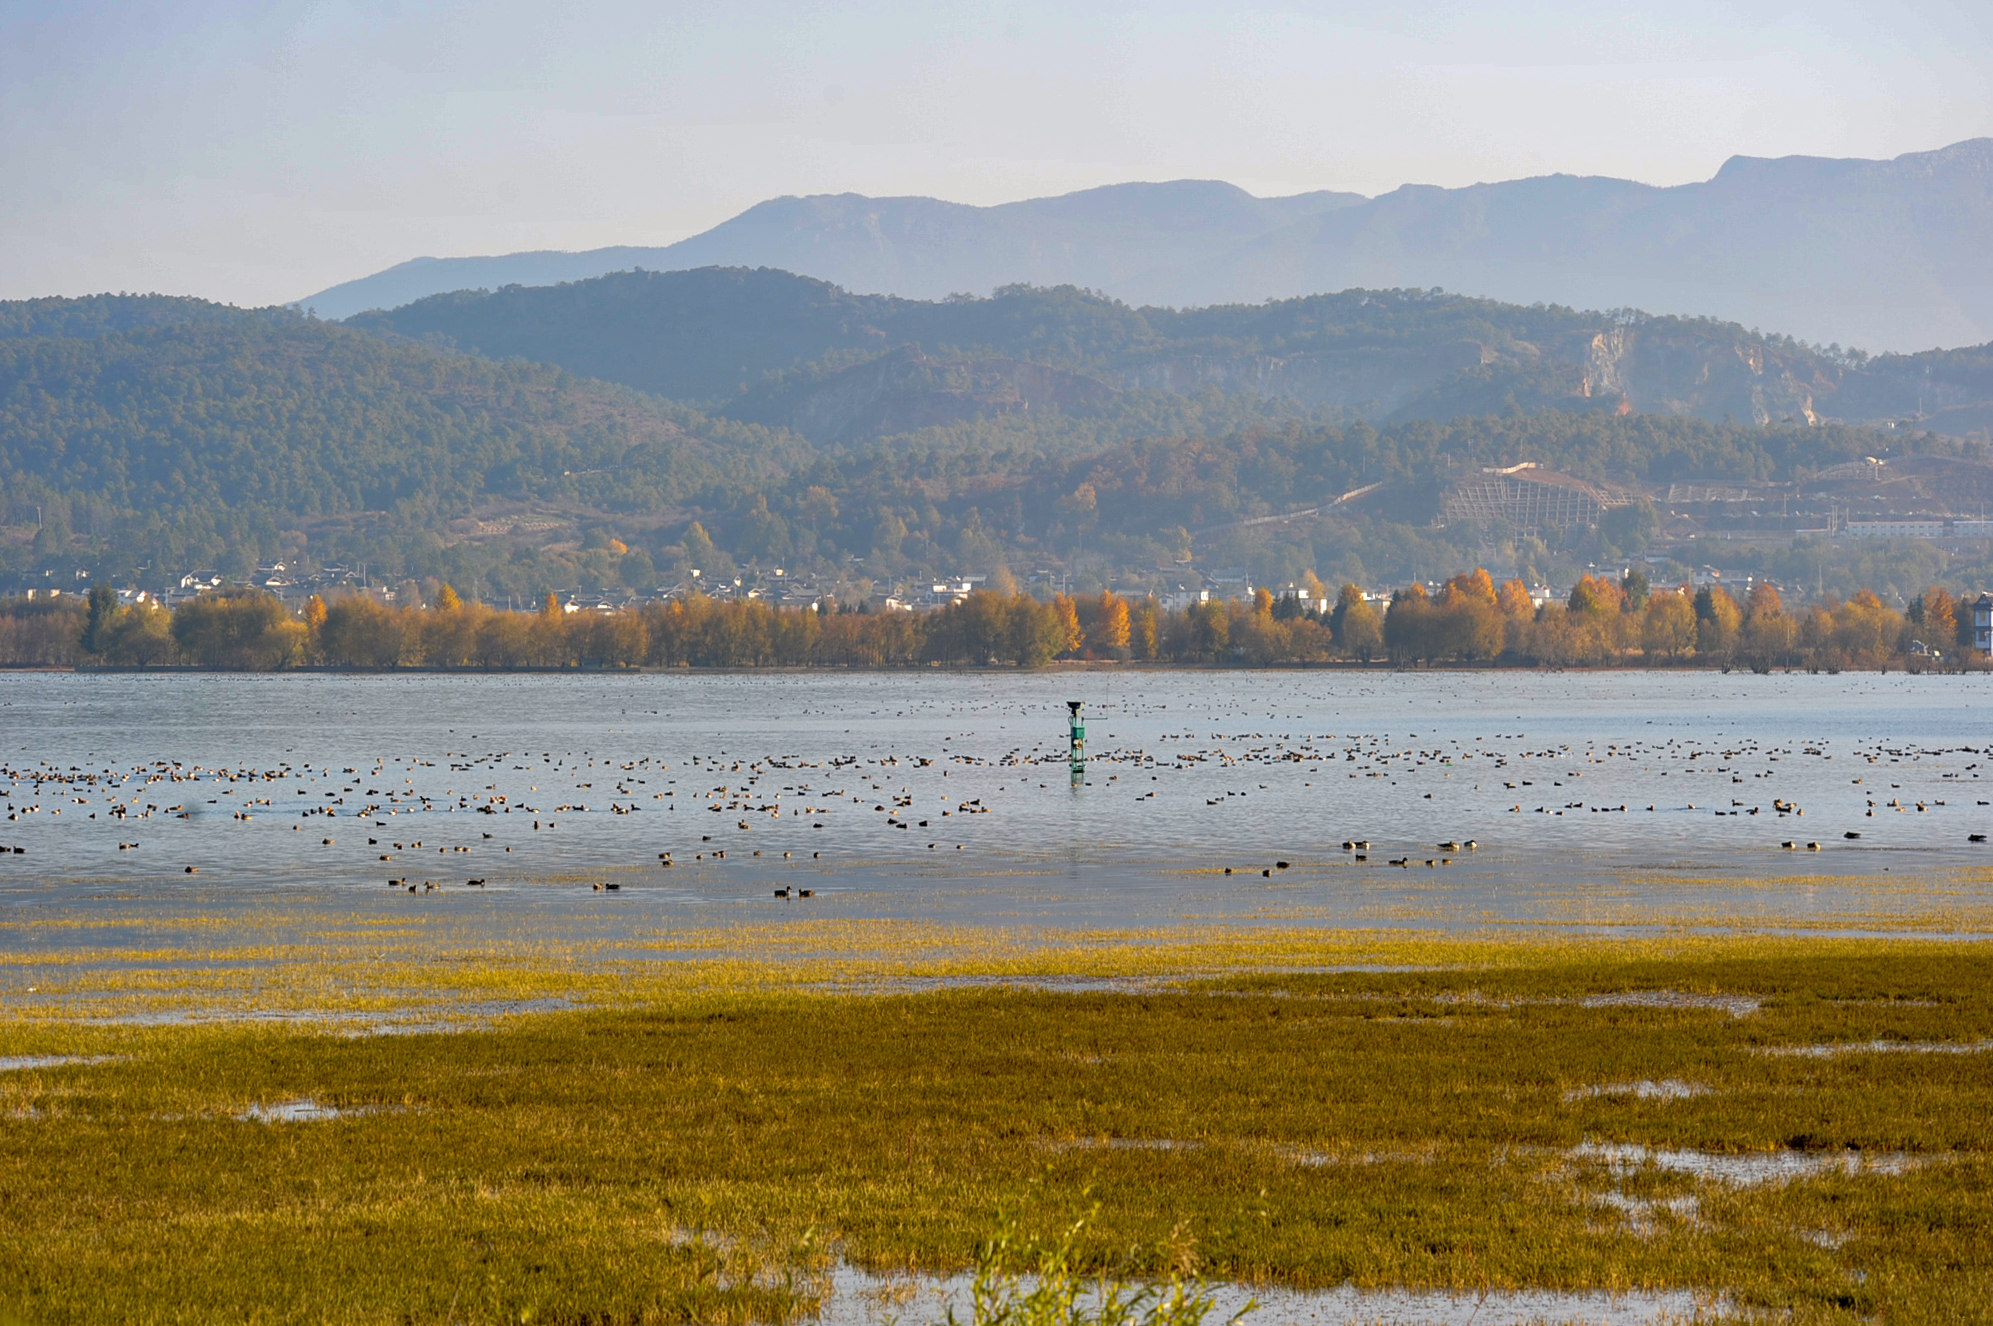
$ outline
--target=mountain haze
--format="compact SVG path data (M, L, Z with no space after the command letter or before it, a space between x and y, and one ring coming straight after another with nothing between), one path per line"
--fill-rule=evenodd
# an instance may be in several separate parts
M1993 339L1993 138L1885 161L1733 158L1710 181L1662 189L1613 179L1554 176L1453 190L1407 186L1336 215L1313 218L1245 243L1215 262L1130 286L1129 297L1213 303L1291 291L1430 284L1500 300L1714 316L1818 341L1906 351Z
M446 290L554 284L632 268L778 267L856 291L930 300L1014 283L1082 285L1137 303L1180 306L1258 301L1353 288L1441 288L1505 301L1715 316L1820 342L1896 351L1993 340L1993 138L1882 161L1732 157L1711 180L1667 188L1614 179L1555 175L1450 189L1412 184L1373 199L1327 192L1264 200L1217 181L1128 184L984 208L917 198L874 199L852 194L769 200L702 234L669 246L412 261L300 300L327 318L399 306Z
M875 199L855 194L779 198L762 203L700 235L663 247L613 247L575 254L549 251L460 259L420 258L298 301L324 317L343 318L365 310L390 308L448 290L555 284L626 269L675 270L711 266L769 266L819 277L853 290L931 299L1019 282L1117 288L1160 272L1203 264L1238 244L1309 217L1362 202L1361 194L1324 192L1262 200L1224 182L1130 183L982 208L921 197Z

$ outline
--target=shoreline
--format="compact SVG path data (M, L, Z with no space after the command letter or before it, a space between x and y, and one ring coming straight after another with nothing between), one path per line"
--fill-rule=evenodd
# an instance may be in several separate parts
M1710 663L1647 664L1643 663L1560 664L1445 661L1407 664L1378 660L1277 661L1262 663L1173 662L1152 660L1055 660L1040 666L928 662L893 665L782 664L776 665L505 666L501 667L421 665L382 667L312 664L273 668L228 668L189 664L143 666L104 664L49 665L0 663L0 673L108 675L427 675L457 676L558 675L917 675L925 673L1014 676L1053 675L1064 672L1227 673L1347 672L1361 674L1469 673L1707 674L1772 676L1905 675L1960 676L1993 675L1993 658L1972 666L1852 668L1751 667Z

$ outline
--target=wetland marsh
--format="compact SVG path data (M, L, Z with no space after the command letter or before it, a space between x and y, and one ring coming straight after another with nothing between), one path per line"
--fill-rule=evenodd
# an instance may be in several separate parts
M1993 995L1979 716L1993 701L1985 678L1090 673L1052 676L6 677L1 684L0 887L0 1311L24 1321L908 1321L934 1319L1004 1212L1047 1239L1094 1211L1074 1249L1080 1264L1143 1280L1195 1273L1262 1320L1973 1320L1993 1298ZM1077 783L1065 765L1064 699L1087 698L1092 760Z

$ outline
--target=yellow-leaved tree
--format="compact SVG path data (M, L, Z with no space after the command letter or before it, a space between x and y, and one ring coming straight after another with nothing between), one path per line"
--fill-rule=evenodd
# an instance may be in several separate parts
M1079 622L1076 604L1071 598L1062 593L1055 596L1052 606L1056 619L1060 643L1059 654L1067 654L1079 650L1085 642L1086 636Z
M1089 649L1097 655L1105 657L1124 657L1129 647L1131 626L1129 607L1124 599L1110 591L1103 590L1094 606L1093 619L1088 631L1086 643Z

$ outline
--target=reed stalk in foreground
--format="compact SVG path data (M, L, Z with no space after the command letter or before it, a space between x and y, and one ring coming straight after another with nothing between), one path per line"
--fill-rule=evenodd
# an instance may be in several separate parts
M1215 1308L1215 1297L1199 1278L1185 1278L1181 1261L1173 1269L1167 1284L1130 1283L1104 1270L1090 1282L1080 1263L1079 1245L1098 1210L1097 1206L1065 1228L1057 1242L1020 1241L1015 1216L999 1212L996 1233L979 1247L970 1319L959 1320L952 1305L947 1311L946 1326L1203 1326ZM1251 1301L1223 1321L1223 1326L1236 1326L1257 1304Z

